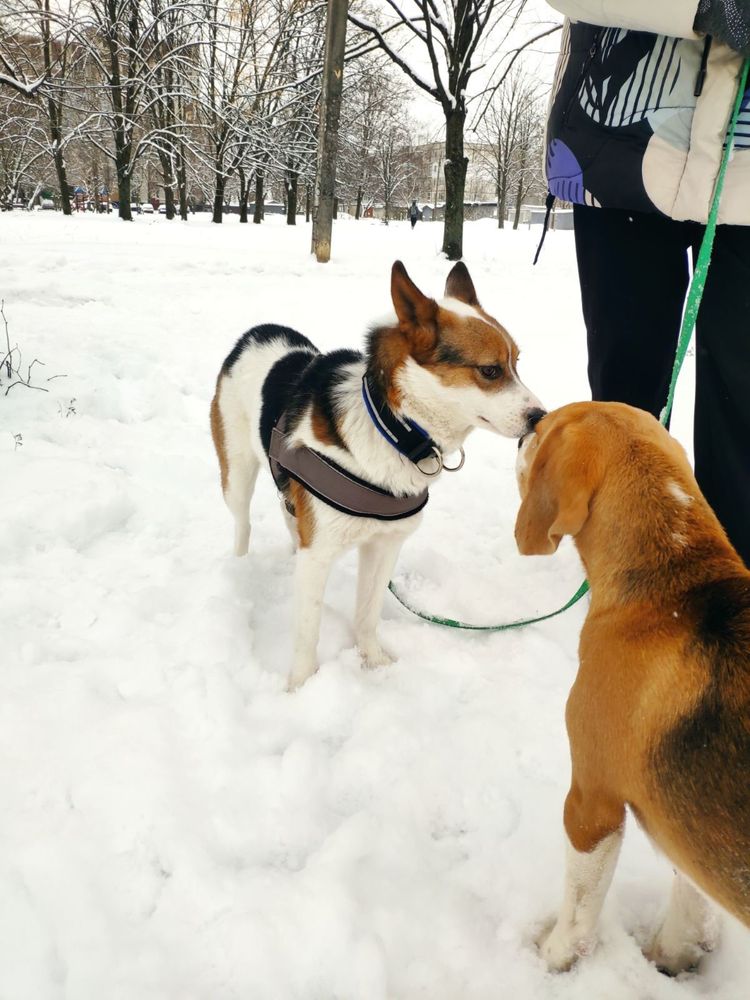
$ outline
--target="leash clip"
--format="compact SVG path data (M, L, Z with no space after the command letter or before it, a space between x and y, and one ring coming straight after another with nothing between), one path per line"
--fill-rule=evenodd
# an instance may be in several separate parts
M444 468L442 459L442 455L435 445L431 446L432 456L425 456L415 463L417 467L424 475L432 477L438 475ZM423 461L429 457L434 457L438 463L437 468L433 471L427 471L422 468L421 463Z
M438 463L438 467L433 471L424 470L420 464L424 459L420 459L416 464L419 469L423 474L431 477L438 475L441 471L454 472L459 471L463 466L465 462L465 453L463 447L459 447L460 458L459 463L455 466L449 466L445 465L443 456L437 447L433 445L431 449L433 455L424 457L434 457Z
M446 465L442 461L442 468L444 471L451 472L459 471L463 466L465 462L465 453L463 447L460 447L459 450L460 456L460 460L458 465L451 467Z

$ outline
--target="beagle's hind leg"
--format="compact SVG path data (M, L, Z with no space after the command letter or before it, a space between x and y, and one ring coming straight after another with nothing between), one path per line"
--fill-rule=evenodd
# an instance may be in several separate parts
M574 781L565 803L565 827L568 838L564 898L557 920L551 932L540 944L541 953L551 971L567 971L578 958L591 952L596 944L596 928L603 904L615 869L624 832L624 804L616 801L607 801L599 795L583 796Z

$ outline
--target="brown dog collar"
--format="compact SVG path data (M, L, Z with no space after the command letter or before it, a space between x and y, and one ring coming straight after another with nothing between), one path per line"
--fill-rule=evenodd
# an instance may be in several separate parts
M360 479L325 456L307 446L290 446L285 430L286 415L283 414L272 431L268 455L272 474L278 488L283 491L285 486L285 474L299 483L320 500L339 511L354 516L390 521L412 516L424 508L428 499L428 492L426 488L416 495L400 497Z

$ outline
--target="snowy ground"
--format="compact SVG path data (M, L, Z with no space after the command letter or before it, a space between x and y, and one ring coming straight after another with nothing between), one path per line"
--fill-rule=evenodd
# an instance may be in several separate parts
M4 1000L490 1000L654 1000L747 998L750 967L748 934L727 920L724 941L699 975L672 982L659 975L638 950L664 906L671 872L632 823L606 908L599 949L568 976L547 975L531 941L560 900L564 846L560 814L569 774L563 714L584 607L524 631L482 636L437 629L412 618L388 597L382 631L399 660L389 669L365 673L354 652L351 628L354 559L336 566L327 593L319 673L294 696L283 693L290 652L292 560L269 476L259 483L254 504L253 551L246 561L230 557L231 522L222 502L208 428L208 407L219 365L239 333L270 319L299 327L323 348L359 344L367 323L387 309L390 265L399 256L425 291L440 293L449 267L439 256L440 226L341 222L334 231L334 261L324 268L311 261L307 226L171 223L157 216L125 225L115 219L12 214L0 217L0 286L12 342L18 342L46 394L17 386L0 399L0 558L2 563L0 707L0 996ZM478 432L469 442L466 468L435 486L423 526L403 551L397 579L419 605L477 622L501 621L560 606L582 578L571 546L549 559L520 559L513 545L515 443ZM530 266L537 232L499 232L489 222L467 225L466 258L483 304L511 329L522 348L521 376L549 407L586 396L585 359L570 233L551 233L538 268ZM690 426L684 399L674 425L684 439Z

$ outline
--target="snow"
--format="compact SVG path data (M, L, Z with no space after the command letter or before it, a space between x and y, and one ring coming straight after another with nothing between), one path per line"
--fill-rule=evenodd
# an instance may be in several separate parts
M18 342L43 393L17 386L0 400L0 535L3 665L0 674L0 942L0 996L21 1000L297 1000L490 1000L608 1000L741 999L750 979L748 934L727 917L722 943L697 976L668 981L646 962L640 950L665 907L671 871L631 821L602 922L600 947L569 975L548 975L532 943L561 900L564 848L561 811L570 771L563 717L585 602L555 619L518 631L477 636L428 626L387 598L381 634L398 658L392 668L363 671L352 642L353 556L336 566L327 591L319 673L293 696L283 692L290 655L292 556L269 476L260 480L253 508L253 547L246 561L230 557L232 522L222 503L208 427L208 407L219 365L239 334L252 324L272 320L298 327L324 348L359 345L370 320L388 310L390 263L399 256L422 289L441 296L449 266L439 255L441 225L339 221L330 265L316 265L309 254L310 229L270 218L262 227L140 217L129 225L106 217L13 213L0 217L0 272L11 343ZM514 549L516 443L478 432L468 442L466 467L435 485L423 527L404 548L396 580L419 607L475 622L498 622L561 606L582 580L574 549L564 544L555 557L522 559ZM483 305L512 331L521 347L520 375L549 407L588 395L571 233L550 233L538 267L530 267L539 231L499 231L487 220L466 226L466 259ZM691 367L682 384L673 427L687 441Z

